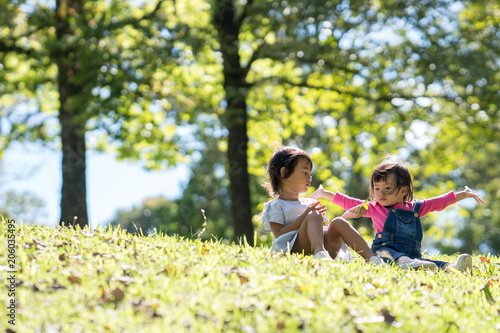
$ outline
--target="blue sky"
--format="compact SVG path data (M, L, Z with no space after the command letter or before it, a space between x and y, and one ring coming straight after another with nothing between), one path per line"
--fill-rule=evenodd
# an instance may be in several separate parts
M165 171L147 171L138 163L116 161L111 154L91 151L87 153L87 199L89 218L93 229L99 224L103 225L112 220L118 209L128 209L135 205L139 205L145 198L161 196L167 199L174 199L180 196L183 185L187 183L189 176L189 169L185 166L181 166ZM0 177L0 196L8 191L28 192L44 201L45 207L37 214L36 223L56 226L60 213L61 168L60 163L62 153L34 144L22 144L15 141L4 153Z

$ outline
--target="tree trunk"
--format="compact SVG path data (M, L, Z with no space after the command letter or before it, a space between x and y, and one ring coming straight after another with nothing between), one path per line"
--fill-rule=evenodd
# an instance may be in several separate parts
M66 48L57 51L52 55L58 68L58 86L60 106L59 113L59 120L61 127L62 155L62 178L61 201L61 224L84 227L89 224L87 212L86 191L86 158L85 129L86 117L77 111L79 107L84 107L75 103L68 103L82 91L82 87L72 84L72 75L77 72L78 67L73 60L74 55ZM72 12L79 12L82 8L79 1L56 1L56 34L59 41L63 40L69 35L73 35L67 20L71 18Z
M224 85L227 105L223 121L229 132L228 139L228 147L227 151L231 198L231 220L237 238L245 236L249 244L253 246L253 230L250 195L247 148L248 144L246 100L248 93L248 86L246 82L246 69L241 67L239 52L239 34L241 21L235 18L235 9L231 1L216 1L214 16L214 22L218 32L218 37L224 62Z
M360 199L365 200L369 200L369 189L363 181L363 176L361 170L359 169L356 171L354 167L351 171L351 175L347 184L346 189L349 196ZM357 147L356 137L359 133L352 132L351 135L352 136L351 143L352 141L351 147L352 161L353 165L358 164L361 157ZM356 225L359 226L363 225L369 228L372 228L372 222L371 218L362 217L356 221ZM345 118L346 118L349 124L355 123L354 114L353 116L354 109L352 105L346 112Z
M253 244L253 230L251 208L247 154L247 146L248 142L246 104L242 97L227 97L226 124L229 132L228 139L228 149L227 153L229 164L228 168L230 181L230 188L232 199L231 211L232 221L236 237L241 237L245 236L249 244ZM234 86L226 85L226 94L230 95L232 91L239 90ZM226 79L226 82L230 80Z
M88 221L86 197L86 158L85 135L84 124L78 122L76 117L62 107L60 108L59 119L61 125L62 153L62 178L61 201L61 217L60 222L66 225L78 225L83 228L88 225ZM61 87L60 93L65 88ZM63 105L62 99L60 104Z

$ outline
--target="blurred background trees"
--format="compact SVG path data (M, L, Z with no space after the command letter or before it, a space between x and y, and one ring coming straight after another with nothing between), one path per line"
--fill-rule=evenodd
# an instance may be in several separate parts
M2 1L2 16L7 23L0 35L0 81L3 147L13 140L41 140L61 146L68 159L62 174L79 212L73 212L63 184L62 216L84 216L84 153L86 149L115 150L120 158L145 160L147 168L166 168L181 160L190 164L192 173L181 197L172 201L152 197L129 212L121 211L114 222L134 232L132 221L145 232L151 228L190 237L204 224L200 209L206 210L208 225L203 237L236 238L245 235L251 244L256 229L260 241L266 241L260 227L260 210L269 198L261 185L265 180L265 166L277 143L297 145L310 153L315 164L313 183L360 198L368 198L368 179L374 166L389 156L408 162L414 178L417 199L462 189L466 185L480 192L488 204L481 206L466 202L425 218L426 246L444 251L494 252L500 247L499 161L500 123L499 103L500 7L496 1L388 1L380 2L225 0L109 2L97 1L44 4ZM78 144L65 152L65 126L69 126L69 136L79 134ZM353 221L367 236L374 232L368 220ZM63 173L69 168L81 179L74 181ZM330 217L341 213L338 207L329 204Z

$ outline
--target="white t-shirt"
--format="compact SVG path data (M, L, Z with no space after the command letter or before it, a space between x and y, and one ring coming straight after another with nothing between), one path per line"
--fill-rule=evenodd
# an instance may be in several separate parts
M285 226L294 222L307 208L311 204L317 200L309 198L299 198L299 201L293 201L283 200L278 198L270 201L264 204L264 208L262 218L262 227L265 232L272 232L270 225L270 222L273 222L281 224ZM325 216L326 222L329 219Z

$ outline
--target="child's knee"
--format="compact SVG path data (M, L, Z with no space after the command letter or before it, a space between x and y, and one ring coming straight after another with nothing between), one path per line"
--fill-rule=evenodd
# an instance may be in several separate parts
M323 220L323 215L317 211L313 210L307 216L308 219L313 220Z
M313 211L309 213L306 218L307 223L318 223L323 224L323 215L320 213L316 211Z

